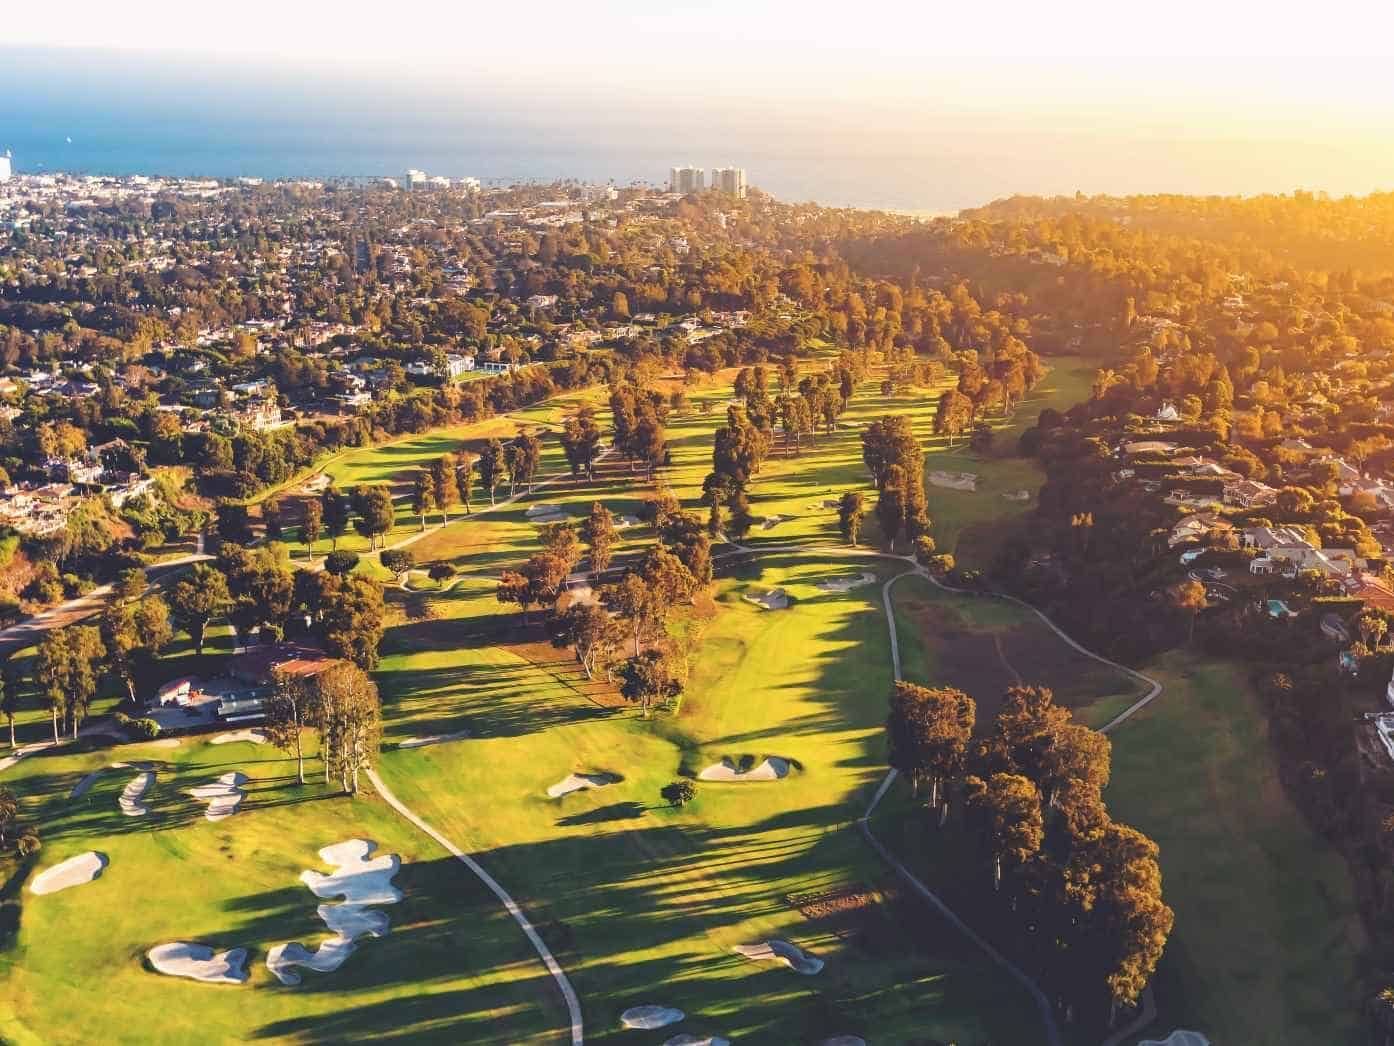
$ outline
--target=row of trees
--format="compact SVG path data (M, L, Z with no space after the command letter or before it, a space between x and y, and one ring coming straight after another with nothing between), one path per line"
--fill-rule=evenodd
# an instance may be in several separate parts
M341 661L312 676L280 674L267 709L267 719L263 729L271 742L296 758L299 783L305 784L304 732L311 729L317 734L319 753L326 785L337 777L346 793L357 794L359 771L371 768L381 739L381 707L378 689L365 672L353 663Z
M1008 690L989 734L975 735L976 702L955 687L930 688L899 682L892 693L887 725L890 764L911 781L917 795L927 784L929 823L948 825L953 807L960 812L953 826L959 838L974 848L990 871L991 897L1006 888L1010 910L1017 915L1040 979L1066 1011L1107 1012L1110 1023L1116 1006L1134 1004L1156 968L1175 917L1162 900L1158 848L1148 837L1110 819L1101 795L1111 772L1107 737L1073 721L1069 711L1055 704L1049 688L1019 685Z

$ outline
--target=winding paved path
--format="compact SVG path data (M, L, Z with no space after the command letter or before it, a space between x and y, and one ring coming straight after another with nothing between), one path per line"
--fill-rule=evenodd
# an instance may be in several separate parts
M377 792L398 814L434 840L473 872L495 895L518 924L533 946L561 991L570 1015L570 1033L573 1046L582 1046L584 1039L582 1013L578 997L560 964L520 907L507 891L473 858L459 849L453 842L422 819L396 797L374 770L369 769L366 774Z

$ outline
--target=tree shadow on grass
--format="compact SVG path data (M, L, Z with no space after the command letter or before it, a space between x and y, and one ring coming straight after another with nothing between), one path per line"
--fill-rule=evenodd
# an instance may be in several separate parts
M642 817L648 809L643 803L628 801L613 804L559 818L556 822L558 826L570 827L636 819Z

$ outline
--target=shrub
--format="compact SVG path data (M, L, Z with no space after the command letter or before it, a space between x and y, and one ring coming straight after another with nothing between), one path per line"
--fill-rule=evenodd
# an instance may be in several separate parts
M126 726L137 738L144 740L153 740L160 736L161 729L158 723L150 718L128 719Z
M347 550L336 550L327 555L325 561L325 569L330 573L340 576L344 576L352 572L358 564L360 557L354 552Z
M681 807L695 798L696 788L690 780L680 779L663 786L660 792L661 797L675 807Z
M35 829L29 828L24 831L17 840L17 850L21 856L28 857L40 851L42 844L38 833Z
M914 541L915 557L922 567L930 567L937 551L937 544L930 535L921 535Z

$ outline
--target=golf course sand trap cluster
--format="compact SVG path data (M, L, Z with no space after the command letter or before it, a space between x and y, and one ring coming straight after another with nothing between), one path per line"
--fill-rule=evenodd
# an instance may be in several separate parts
M582 774L572 773L562 780L547 788L547 795L551 798L559 798L573 792L603 787L617 783L622 779L618 776L606 773Z
M759 595L747 595L743 597L746 601L770 610L784 609L788 607L789 601L787 593L781 588L776 588Z
M468 738L470 734L465 730L461 730L450 733L434 735L408 737L399 743L398 749L412 749L431 746Z
M976 491L977 475L972 473L964 473L935 470L927 474L928 481L934 486L963 491Z
M663 1046L730 1046L730 1040L717 1036L694 1036L686 1033L682 1033L665 1040Z
M93 851L88 851L66 860L39 873L28 887L33 894L44 895L54 893L71 887L89 883L99 877L108 863L106 855Z
M219 776L213 783L196 787L188 790L188 794L198 800L206 803L205 817L208 821L217 822L231 816L237 812L246 794L240 786L249 779L240 772L234 771Z
M274 945L267 954L266 966L285 985L299 985L302 977L292 967L300 966L322 974L336 971L355 950L355 939L361 936L383 937L389 931L388 915L371 906L397 904L404 895L390 882L401 867L397 854L372 859L376 844L368 840L352 839L318 850L320 859L337 870L328 875L312 870L303 871L300 878L318 898L343 897L343 903L318 905L317 913L332 934L312 953L297 941Z
M734 950L739 954L752 960L781 962L799 974L810 976L819 973L824 967L824 961L783 939L773 939L762 943L737 946Z
M652 1030L661 1028L683 1021L686 1015L682 1010L655 1005L642 1005L626 1009L621 1015L621 1024L627 1029Z
M249 978L246 968L247 948L237 948L215 953L212 948L201 944L175 942L158 945L148 950L147 957L156 971L166 975L186 978L210 984L241 984Z
M112 765L115 769L132 768L141 770L124 788L118 800L121 811L126 817L138 817L147 815L150 809L143 800L155 782L155 774L148 764L131 764L120 763Z
M822 591L844 593L854 589L872 584L876 581L876 574L862 571L858 576L827 579L817 582L815 586Z
M1210 1046L1210 1040L1202 1033L1190 1030L1179 1029L1172 1032L1167 1038L1160 1040L1149 1039L1140 1041L1138 1046Z
M244 742L255 744L266 744L268 739L262 732L252 729L243 729L235 731L221 733L210 739L209 743L216 745Z
M69 794L69 799L74 799L79 798L87 793L105 768L100 768L87 774L79 781L78 781Z
M707 767L698 774L700 780L719 782L773 781L782 779L788 775L790 765L788 760L778 757L770 756L745 771L741 771L730 758L723 758L721 762Z

